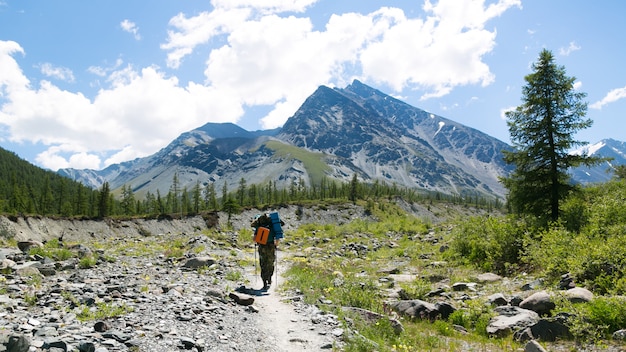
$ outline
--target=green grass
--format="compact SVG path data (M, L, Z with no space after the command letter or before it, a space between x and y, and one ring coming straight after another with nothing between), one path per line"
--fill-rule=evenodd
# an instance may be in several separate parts
M346 315L339 307L355 307L369 310L388 317L389 313L384 306L387 289L401 289L407 298L426 299L425 295L436 287L426 279L431 276L456 279L467 282L477 272L461 265L457 273L448 266L438 268L429 266L431 262L445 259L439 248L444 243L449 241L451 235L446 226L434 228L432 224L404 214L391 203L373 210L379 221L356 220L344 225L304 225L290 234L289 241L298 248L315 248L302 257L293 258L287 273L286 289L298 289L303 293L305 302L318 305L324 309L350 321L350 328L358 331L359 335L348 338L345 351L453 351L466 350L466 346L474 346L475 350L512 350L520 347L510 338L493 340L486 337L486 326L491 316L483 302L470 302L447 321L414 321L402 319L405 331L399 334L392 327L388 319L383 319L373 322ZM396 282L380 269L398 268L401 273L419 273L412 282ZM349 250L354 244L365 245L368 249L361 254ZM466 336L455 330L452 324L464 325L469 332ZM442 238L442 242L421 240L433 235ZM420 259L422 255L427 255L427 259Z
M320 305L342 317L337 307L347 306L363 308L382 314L390 314L381 307L388 290L402 290L403 298L429 300L425 295L436 286L429 281L473 282L478 273L492 271L514 280L517 276L529 282L534 277L544 278L546 287L555 287L562 274L571 272L578 285L592 289L597 298L588 303L574 305L565 301L557 304L557 311L573 313L570 323L574 341L557 341L565 348L593 343L597 346L611 345L610 333L626 327L626 300L615 297L626 294L626 238L623 234L626 227L626 212L623 202L626 196L626 180L587 188L565 200L563 207L563 221L540 229L532 219L509 216L467 216L436 225L408 215L392 203L368 203L368 209L377 221L357 219L342 225L304 225L290 234L289 239L293 246L305 250L305 256L295 258L287 274L287 287L301 290L307 302ZM463 301L455 300L456 311L445 321L430 322L403 320L405 332L393 335L382 320L376 323L350 317L351 327L361 334L348 340L347 351L405 351L514 350L520 347L511 337L496 339L487 337L486 328L494 312L482 297ZM496 292L507 294L511 289L502 281L481 287L483 297ZM401 274L416 274L416 279L406 282L396 282L380 269L397 269ZM469 332L465 336L450 327L462 326Z
M276 153L277 156L290 160L295 159L302 162L310 177L313 184L319 184L322 180L326 172L330 171L330 167L322 160L327 157L326 154L310 152L298 147L287 145L277 141L268 141L265 145Z
M101 320L115 317L122 316L132 311L132 309L128 307L124 304L108 303L104 302L98 302L95 307L80 306L77 310L78 311L77 316L78 320L83 321L88 321Z

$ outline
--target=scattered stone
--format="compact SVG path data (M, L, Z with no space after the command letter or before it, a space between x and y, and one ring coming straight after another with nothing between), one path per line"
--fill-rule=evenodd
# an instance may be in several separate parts
M612 335L612 338L615 340L622 341L626 341L626 329L616 330Z
M25 241L18 241L17 246L23 253L27 253L33 248L43 247L43 243L39 241L32 240L29 240Z
M547 350L542 347L537 341L533 340L531 340L526 344L524 348L524 352L547 352Z
M509 303L505 297L502 293L496 293L487 297L487 301L493 306L505 306L509 304Z
M229 295L230 298L234 300L237 304L245 306L249 306L253 304L254 303L254 299L253 297L246 294L244 294L236 292L231 292Z
M187 260L183 265L184 268L195 269L201 268L204 267L209 267L216 263L216 261L214 258L207 256L201 256L199 257L194 257Z
M533 281L522 286L521 288L523 291L527 291L536 290L542 287L543 285L543 280L541 279L537 279Z
M503 278L502 277L496 274L492 273L483 273L477 276L477 281L482 282L494 282L499 281Z

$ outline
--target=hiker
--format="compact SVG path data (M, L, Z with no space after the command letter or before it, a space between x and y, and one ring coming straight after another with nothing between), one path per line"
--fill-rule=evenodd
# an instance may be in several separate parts
M257 215L251 224L255 229L255 233L254 240L258 245L259 261L261 269L261 277L263 281L263 286L262 290L268 290L271 285L274 271L274 266L276 259L276 250L280 239L284 238L282 227L285 223L279 217L277 211L269 214Z

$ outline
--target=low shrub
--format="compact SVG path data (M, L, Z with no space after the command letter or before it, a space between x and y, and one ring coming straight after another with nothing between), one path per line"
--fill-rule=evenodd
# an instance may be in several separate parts
M462 263L470 264L482 270L495 272L500 274L507 275L507 270L519 263L522 256L526 227L521 223L511 218L481 217L472 217L457 224L452 231L451 256Z

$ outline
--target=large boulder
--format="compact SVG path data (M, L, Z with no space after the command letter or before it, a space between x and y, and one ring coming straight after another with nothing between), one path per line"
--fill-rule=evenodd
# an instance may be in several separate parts
M524 309L531 310L541 315L547 315L555 308L555 304L552 300L551 296L545 291L540 291L533 294L522 301L519 305L519 307Z
M533 340L537 340L553 342L559 339L568 339L573 337L569 328L566 324L566 316L556 316L558 317L547 319L541 319L536 323L521 331L518 331L515 335L515 339L519 341Z
M417 299L414 300L404 300L393 303L390 306L391 308L402 315L412 318L434 320L440 317L445 319L456 310L452 305L443 302L439 302L435 304Z
M491 336L499 337L503 337L520 330L522 330L538 322L540 318L536 312L518 307L512 306L503 306L494 308L494 312L498 315L491 319L486 329L488 334Z
M575 303L581 303L590 302L593 298L593 293L585 288L579 287L575 287L565 291L565 296L570 302Z

